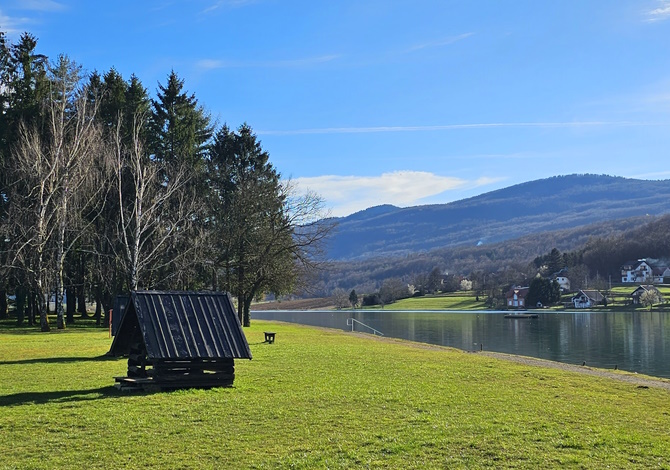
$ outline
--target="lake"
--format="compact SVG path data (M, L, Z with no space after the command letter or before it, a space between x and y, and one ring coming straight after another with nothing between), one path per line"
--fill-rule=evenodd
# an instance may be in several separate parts
M385 336L452 347L464 350L485 350L534 357L572 364L586 364L594 367L612 369L616 366L620 369L670 379L670 312L580 312L540 313L537 319L506 319L503 312L477 311L462 312L444 311L398 311L382 310L330 311L260 311L252 312L252 319L275 320L347 330L352 330L347 324L347 318L353 318L382 332ZM355 331L371 333L369 329L355 323Z

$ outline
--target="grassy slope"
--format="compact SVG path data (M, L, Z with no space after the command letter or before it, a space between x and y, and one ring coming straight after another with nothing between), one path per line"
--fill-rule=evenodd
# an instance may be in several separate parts
M473 293L463 293L458 293L442 295L415 297L400 300L385 307L386 309L395 310L482 310L487 308L484 302L485 298L483 295L478 303Z
M442 348L426 348L400 341L377 341L341 332L257 321L246 332L255 358L251 361L238 361L235 387L226 389L192 390L144 395L117 393L111 386L114 375L123 375L126 361L99 357L110 347L106 332L82 329L46 334L0 330L0 468L349 468L353 467L394 468L563 467L670 468L670 394L664 390L638 388L628 384L551 369L536 368ZM276 344L261 344L264 329L277 331Z

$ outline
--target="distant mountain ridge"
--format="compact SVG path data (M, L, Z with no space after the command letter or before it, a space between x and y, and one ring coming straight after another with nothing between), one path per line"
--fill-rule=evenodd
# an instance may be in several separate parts
M659 215L670 213L670 180L654 181L599 175L568 175L527 182L451 203L400 208L389 205L376 206L336 220L338 225L327 246L327 256L333 260L361 259L380 256L396 256L450 246L487 244L515 238L534 233L577 227L603 221L646 215Z

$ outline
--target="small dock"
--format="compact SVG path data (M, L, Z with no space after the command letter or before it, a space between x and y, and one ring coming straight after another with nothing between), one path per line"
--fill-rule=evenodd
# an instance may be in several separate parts
M515 319L521 319L538 318L538 314L534 313L517 313L513 314L505 314L504 318Z

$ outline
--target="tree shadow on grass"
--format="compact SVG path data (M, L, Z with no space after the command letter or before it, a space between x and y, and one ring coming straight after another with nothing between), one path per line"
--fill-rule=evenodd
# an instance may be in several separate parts
M123 393L111 386L85 390L73 390L42 392L26 392L0 396L0 407L7 406L14 406L34 404L61 403L65 403L89 401L112 398L123 396Z
M102 356L86 357L58 357L40 358L6 361L0 361L0 365L40 364L57 364L81 362L85 362L92 361L96 362L111 361L115 361L120 360L120 358L107 355L100 355Z
M109 326L103 325L97 325L94 321L81 319L76 323L67 325L66 329L57 329L55 319L50 319L50 332L41 332L39 322L31 326L26 322L18 326L15 318L10 320L0 320L0 333L18 335L30 335L61 334L73 332L81 332L82 330L103 331L107 330Z

